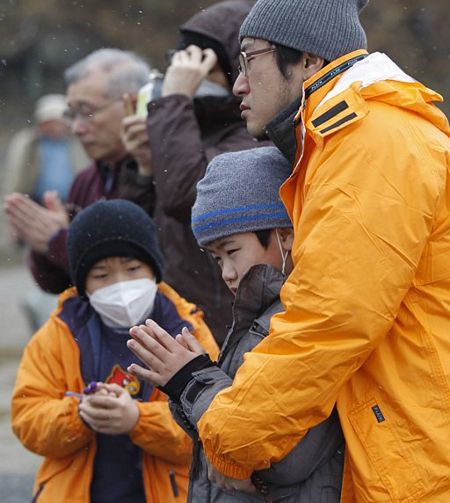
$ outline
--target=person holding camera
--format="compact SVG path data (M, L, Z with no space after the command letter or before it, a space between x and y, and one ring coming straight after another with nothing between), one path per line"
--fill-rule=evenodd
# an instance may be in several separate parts
M124 144L121 137L122 121L126 114L126 107L123 100L125 94L134 96L142 86L148 82L150 68L144 60L134 53L113 48L105 48L94 51L67 69L65 73L67 88L65 119L70 123L72 133L78 137L87 155L93 160L91 165L77 175L73 182L65 206L55 192L44 192L42 206L23 194L16 192L5 197L4 209L14 234L30 248L29 266L36 282L44 291L61 294L70 284L70 279L66 249L67 229L72 218L83 208L100 199L127 199L139 205L152 217L154 206L154 188L152 178L141 174L138 170L138 162Z

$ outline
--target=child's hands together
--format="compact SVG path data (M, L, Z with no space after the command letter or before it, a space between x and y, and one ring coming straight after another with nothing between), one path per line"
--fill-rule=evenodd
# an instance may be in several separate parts
M147 367L147 369L137 364L132 364L127 370L140 379L162 387L183 367L197 356L205 352L194 336L185 328L179 336L175 340L155 322L151 320L147 320L145 325L135 326L130 331L131 339L127 341L127 346Z
M79 406L79 413L81 418L95 431L99 433L114 435L118 434L129 433L135 426L139 418L139 409L127 390L116 384L111 384L99 383L94 394L83 396Z

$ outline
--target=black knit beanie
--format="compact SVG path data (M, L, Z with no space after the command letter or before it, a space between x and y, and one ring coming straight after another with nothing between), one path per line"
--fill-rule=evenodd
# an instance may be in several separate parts
M203 50L208 49L212 49L215 53L218 59L218 63L221 69L224 73L231 86L233 83L231 80L232 70L229 58L222 44L212 38L202 34L187 30L180 30L180 39L176 50L183 50L192 44Z
M141 260L151 266L158 282L162 280L163 258L157 242L155 226L152 220L142 208L127 200L115 199L117 200L99 201L89 206L76 215L69 228L67 242L67 250L70 270L72 281L81 297L85 297L85 282L87 275L94 264L104 258L117 256L124 257L130 257Z

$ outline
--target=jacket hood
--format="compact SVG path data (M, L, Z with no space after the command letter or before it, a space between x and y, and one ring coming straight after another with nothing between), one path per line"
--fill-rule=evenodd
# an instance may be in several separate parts
M180 33L191 32L212 39L220 44L228 58L232 71L231 80L234 82L238 74L238 59L240 50L239 33L240 27L251 9L254 2L247 0L229 0L213 5L206 9L202 10L180 27Z
M343 74L336 84L323 98L316 108L313 115L322 114L329 106L335 102L335 98L351 90L355 90L365 101L374 100L411 111L422 116L441 130L448 133L448 121L440 109L435 106L433 102L443 102L442 96L436 92L428 88L408 75L385 54L376 52L357 62ZM316 76L305 83L305 88L310 85L311 81L316 81Z

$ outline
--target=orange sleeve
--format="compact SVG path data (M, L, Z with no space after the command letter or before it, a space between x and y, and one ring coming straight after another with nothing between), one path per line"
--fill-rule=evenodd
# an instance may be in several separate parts
M89 443L93 439L94 433L86 427L79 417L77 409L78 401L75 397L64 397L64 392L70 388L66 378L67 372L73 358L67 352L64 356L61 348L65 345L70 347L70 341L62 333L63 328L57 325L54 319L50 319L34 336L25 349L19 368L12 398L12 427L14 432L26 448L40 455L52 458L61 458L72 454ZM69 371L74 382L80 370Z
M137 424L130 434L131 440L143 450L149 454L169 462L179 464L189 464L191 460L192 450L192 442L190 438L175 421L172 416L168 404L167 397L160 390L155 389L149 402L138 402L140 417Z

